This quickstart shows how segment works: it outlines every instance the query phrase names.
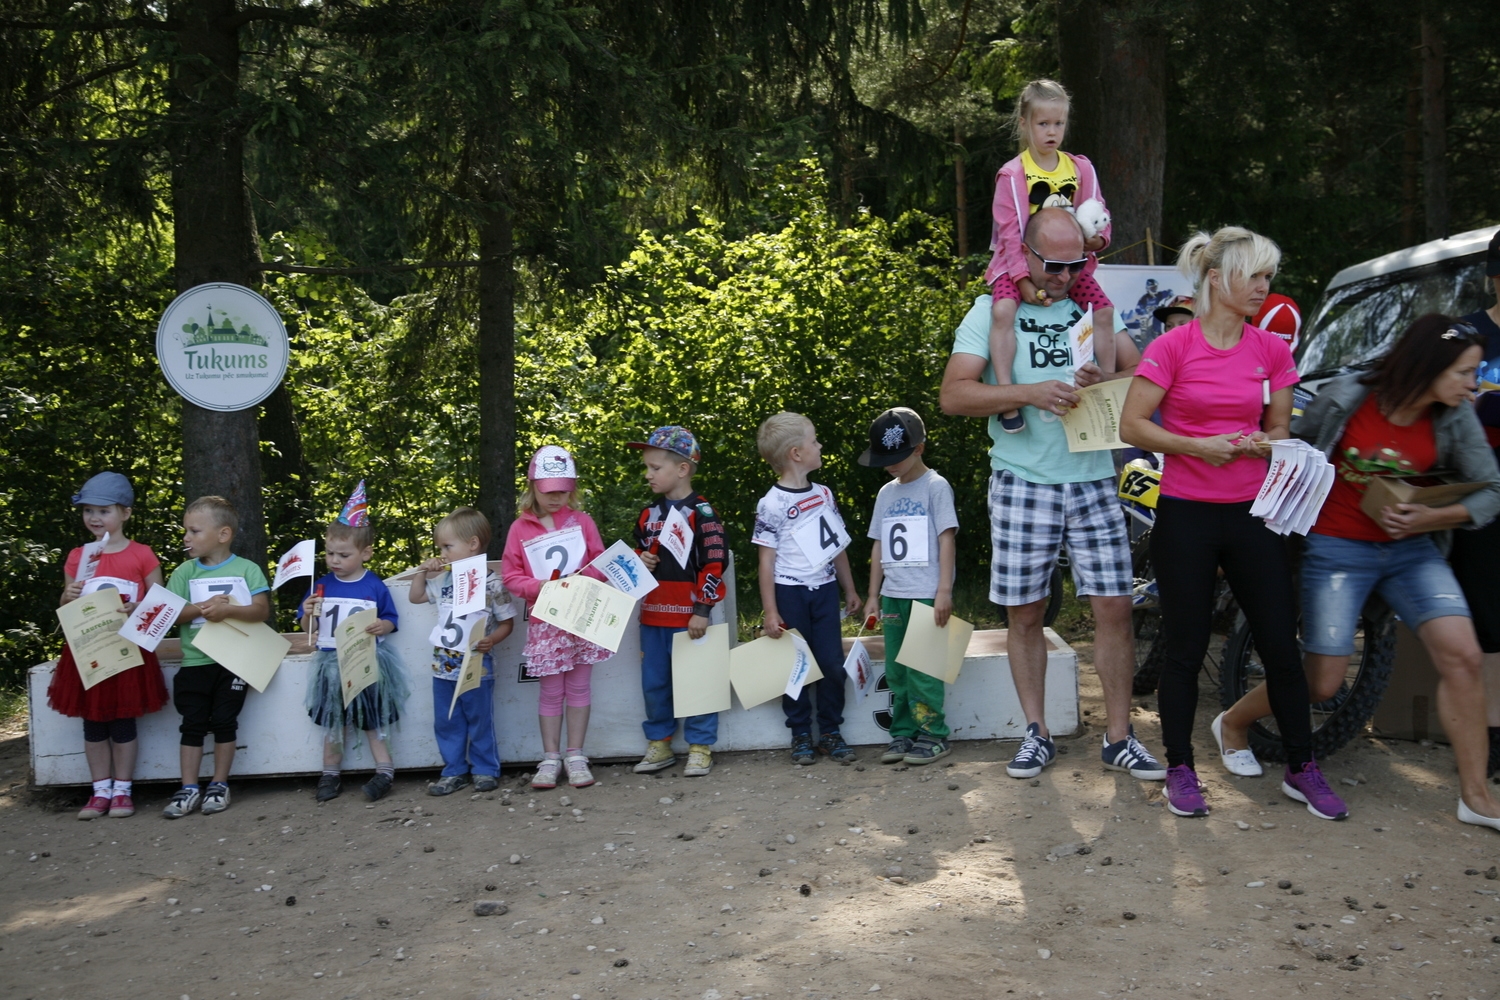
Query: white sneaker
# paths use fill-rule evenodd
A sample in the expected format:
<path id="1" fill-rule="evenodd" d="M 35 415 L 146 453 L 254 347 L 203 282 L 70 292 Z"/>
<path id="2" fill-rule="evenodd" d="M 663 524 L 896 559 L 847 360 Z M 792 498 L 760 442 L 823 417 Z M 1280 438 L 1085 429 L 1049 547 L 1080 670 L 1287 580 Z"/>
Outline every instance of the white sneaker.
<path id="1" fill-rule="evenodd" d="M 1251 749 L 1225 751 L 1222 733 L 1222 722 L 1227 712 L 1222 712 L 1211 723 L 1211 732 L 1217 744 L 1223 766 L 1232 774 L 1243 776 L 1262 776 L 1264 771 Z"/>

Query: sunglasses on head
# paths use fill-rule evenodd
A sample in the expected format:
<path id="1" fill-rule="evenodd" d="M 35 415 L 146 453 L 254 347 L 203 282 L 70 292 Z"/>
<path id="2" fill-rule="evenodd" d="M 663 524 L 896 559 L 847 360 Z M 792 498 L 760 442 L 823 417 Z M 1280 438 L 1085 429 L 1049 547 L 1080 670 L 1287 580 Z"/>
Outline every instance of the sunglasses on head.
<path id="1" fill-rule="evenodd" d="M 1442 340 L 1467 340 L 1481 345 L 1484 339 L 1473 325 L 1463 322 L 1457 322 L 1439 336 Z"/>
<path id="2" fill-rule="evenodd" d="M 1069 261 L 1062 261 L 1052 260 L 1045 257 L 1027 243 L 1022 245 L 1040 260 L 1046 274 L 1060 274 L 1066 269 L 1069 273 L 1077 274 L 1087 265 L 1087 257 Z"/>

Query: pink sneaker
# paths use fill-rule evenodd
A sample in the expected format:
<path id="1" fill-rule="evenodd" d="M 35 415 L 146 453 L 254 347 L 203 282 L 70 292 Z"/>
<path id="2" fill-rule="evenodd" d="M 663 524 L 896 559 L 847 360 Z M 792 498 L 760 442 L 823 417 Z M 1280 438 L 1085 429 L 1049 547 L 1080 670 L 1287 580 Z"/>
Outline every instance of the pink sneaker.
<path id="1" fill-rule="evenodd" d="M 78 820 L 92 820 L 106 815 L 110 808 L 110 800 L 103 796 L 93 795 L 77 815 Z"/>
<path id="2" fill-rule="evenodd" d="M 1348 814 L 1348 807 L 1339 796 L 1331 790 L 1315 761 L 1309 761 L 1298 771 L 1294 771 L 1290 765 L 1286 768 L 1281 790 L 1294 800 L 1305 803 L 1309 812 L 1318 818 L 1337 821 L 1345 819 Z"/>
<path id="3" fill-rule="evenodd" d="M 1209 810 L 1202 796 L 1194 769 L 1186 765 L 1178 765 L 1167 770 L 1166 783 L 1166 799 L 1168 809 L 1176 815 L 1186 817 L 1201 817 L 1209 815 Z"/>
<path id="4" fill-rule="evenodd" d="M 132 797 L 127 794 L 116 794 L 110 802 L 108 815 L 112 818 L 125 818 L 134 815 L 135 811 Z"/>

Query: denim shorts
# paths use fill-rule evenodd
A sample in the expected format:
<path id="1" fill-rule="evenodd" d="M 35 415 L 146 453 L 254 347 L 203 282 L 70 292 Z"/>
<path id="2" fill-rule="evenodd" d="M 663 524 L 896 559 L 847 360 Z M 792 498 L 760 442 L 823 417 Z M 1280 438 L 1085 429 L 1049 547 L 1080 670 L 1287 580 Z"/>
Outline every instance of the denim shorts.
<path id="1" fill-rule="evenodd" d="M 1363 604 L 1372 592 L 1377 592 L 1413 632 L 1426 622 L 1444 616 L 1472 617 L 1456 577 L 1428 534 L 1387 543 L 1353 540 L 1309 533 L 1301 573 L 1304 652 L 1322 655 L 1350 655 L 1354 650 L 1353 642 Z"/>

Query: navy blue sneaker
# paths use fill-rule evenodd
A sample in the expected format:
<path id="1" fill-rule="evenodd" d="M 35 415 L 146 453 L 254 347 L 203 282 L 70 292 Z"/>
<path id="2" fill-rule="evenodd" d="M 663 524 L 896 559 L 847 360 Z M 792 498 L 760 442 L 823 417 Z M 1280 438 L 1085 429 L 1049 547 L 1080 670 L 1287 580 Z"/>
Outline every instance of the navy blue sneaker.
<path id="1" fill-rule="evenodd" d="M 1030 778 L 1039 775 L 1044 767 L 1052 763 L 1056 756 L 1055 745 L 1050 738 L 1041 736 L 1039 724 L 1032 723 L 1027 726 L 1027 731 L 1015 756 L 1007 767 L 1007 773 L 1014 778 Z"/>
<path id="2" fill-rule="evenodd" d="M 812 765 L 815 761 L 815 754 L 814 745 L 810 733 L 797 733 L 792 736 L 791 754 L 793 763 L 801 765 Z"/>
<path id="3" fill-rule="evenodd" d="M 853 748 L 849 746 L 840 733 L 836 730 L 829 733 L 820 734 L 817 747 L 818 751 L 830 756 L 834 760 L 841 763 L 853 762 L 858 759 Z"/>

